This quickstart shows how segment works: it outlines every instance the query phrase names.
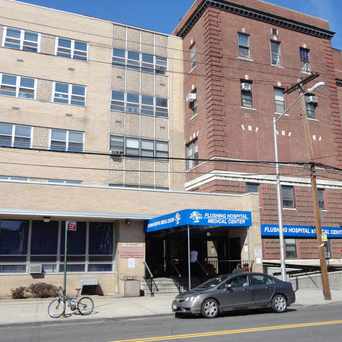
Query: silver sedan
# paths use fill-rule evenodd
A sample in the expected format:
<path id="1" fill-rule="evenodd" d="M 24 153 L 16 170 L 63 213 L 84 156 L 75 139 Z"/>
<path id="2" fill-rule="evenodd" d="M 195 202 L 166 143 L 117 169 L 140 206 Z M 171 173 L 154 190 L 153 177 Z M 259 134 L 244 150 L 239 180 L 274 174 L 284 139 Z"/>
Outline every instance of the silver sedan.
<path id="1" fill-rule="evenodd" d="M 172 304 L 172 310 L 176 313 L 201 315 L 207 318 L 215 318 L 220 314 L 228 311 L 239 310 L 265 308 L 272 308 L 274 312 L 281 313 L 286 311 L 289 306 L 295 302 L 295 295 L 291 283 L 282 281 L 274 277 L 265 274 L 257 273 L 240 273 L 238 274 L 226 275 L 217 277 L 209 280 L 190 291 L 181 294 L 176 297 Z"/>

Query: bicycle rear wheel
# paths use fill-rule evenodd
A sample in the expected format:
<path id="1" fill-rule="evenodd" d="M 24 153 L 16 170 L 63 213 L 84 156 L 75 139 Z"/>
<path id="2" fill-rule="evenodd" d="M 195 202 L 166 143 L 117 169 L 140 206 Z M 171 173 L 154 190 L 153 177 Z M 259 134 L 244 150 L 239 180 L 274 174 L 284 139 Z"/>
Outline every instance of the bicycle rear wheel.
<path id="1" fill-rule="evenodd" d="M 80 314 L 83 315 L 89 315 L 93 312 L 94 308 L 94 304 L 93 300 L 89 297 L 81 297 L 78 302 L 77 304 L 77 308 Z"/>
<path id="2" fill-rule="evenodd" d="M 48 313 L 51 318 L 60 318 L 65 312 L 65 303 L 62 299 L 58 298 L 56 299 L 55 299 L 51 302 L 50 303 L 48 307 Z"/>

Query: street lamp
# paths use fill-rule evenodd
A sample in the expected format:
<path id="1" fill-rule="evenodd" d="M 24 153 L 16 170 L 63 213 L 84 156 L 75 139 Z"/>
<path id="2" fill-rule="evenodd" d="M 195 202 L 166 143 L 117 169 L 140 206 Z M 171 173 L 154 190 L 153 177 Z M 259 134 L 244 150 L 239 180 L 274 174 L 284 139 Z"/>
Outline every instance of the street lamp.
<path id="1" fill-rule="evenodd" d="M 274 145 L 274 149 L 276 169 L 277 198 L 278 219 L 279 231 L 280 255 L 281 270 L 282 280 L 285 281 L 287 280 L 286 270 L 285 255 L 284 233 L 283 222 L 282 210 L 281 195 L 281 187 L 279 167 L 278 143 L 277 130 L 277 122 L 287 114 L 288 114 L 291 108 L 295 105 L 307 94 L 312 93 L 320 88 L 325 86 L 325 82 L 318 82 L 306 91 L 302 91 L 300 95 L 292 105 L 280 115 L 277 117 L 273 117 L 273 123 Z"/>

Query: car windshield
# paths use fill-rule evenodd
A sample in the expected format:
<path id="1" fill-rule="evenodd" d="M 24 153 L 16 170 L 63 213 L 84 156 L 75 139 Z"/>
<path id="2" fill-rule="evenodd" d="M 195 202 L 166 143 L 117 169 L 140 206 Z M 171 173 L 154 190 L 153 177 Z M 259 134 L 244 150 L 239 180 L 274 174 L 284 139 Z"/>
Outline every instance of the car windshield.
<path id="1" fill-rule="evenodd" d="M 212 278 L 196 287 L 196 289 L 207 289 L 215 287 L 225 280 L 228 277 L 226 276 L 222 276 L 220 277 Z"/>

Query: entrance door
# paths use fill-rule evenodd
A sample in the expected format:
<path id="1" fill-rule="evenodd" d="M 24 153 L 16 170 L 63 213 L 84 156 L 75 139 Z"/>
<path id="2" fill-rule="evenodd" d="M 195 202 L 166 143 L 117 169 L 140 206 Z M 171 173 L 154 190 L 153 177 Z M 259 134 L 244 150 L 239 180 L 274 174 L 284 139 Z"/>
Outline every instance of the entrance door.
<path id="1" fill-rule="evenodd" d="M 229 273 L 233 272 L 237 265 L 241 263 L 241 241 L 240 237 L 229 238 L 229 260 L 231 260 L 231 262 L 229 264 Z"/>

